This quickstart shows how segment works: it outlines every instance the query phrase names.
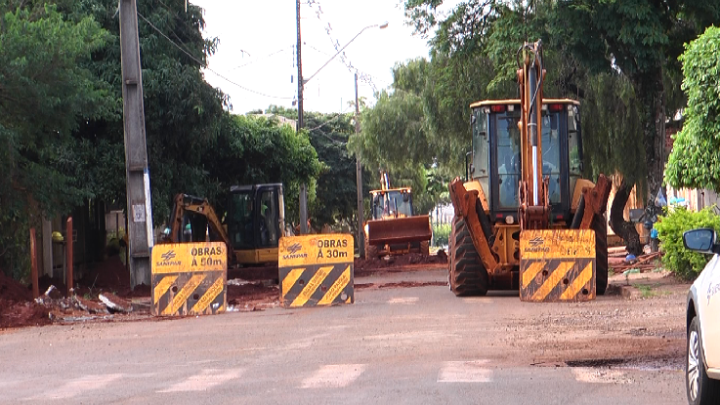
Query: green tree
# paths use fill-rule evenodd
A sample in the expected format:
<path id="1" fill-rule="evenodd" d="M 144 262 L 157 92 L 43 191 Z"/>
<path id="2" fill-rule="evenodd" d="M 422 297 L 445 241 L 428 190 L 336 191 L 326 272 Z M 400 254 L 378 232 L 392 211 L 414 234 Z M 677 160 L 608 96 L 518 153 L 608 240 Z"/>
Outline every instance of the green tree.
<path id="1" fill-rule="evenodd" d="M 42 212 L 49 215 L 65 212 L 88 194 L 88 190 L 80 179 L 74 176 L 74 167 L 79 163 L 75 151 L 76 144 L 72 136 L 81 121 L 97 119 L 111 115 L 114 105 L 106 84 L 99 80 L 83 65 L 90 61 L 92 53 L 103 47 L 108 39 L 107 34 L 93 18 L 88 16 L 75 19 L 66 17 L 54 6 L 42 3 L 1 0 L 0 5 L 0 33 L 0 130 L 0 227 L 3 231 L 0 237 L 0 266 L 17 277 L 22 276 L 28 268 L 29 255 L 27 251 L 28 229 L 31 224 L 37 225 Z"/>
<path id="2" fill-rule="evenodd" d="M 322 168 L 317 179 L 314 198 L 309 200 L 309 216 L 314 227 L 318 229 L 325 225 L 341 228 L 348 226 L 354 232 L 357 227 L 357 199 L 356 164 L 354 156 L 348 151 L 348 143 L 355 133 L 353 122 L 354 118 L 353 114 L 324 114 L 312 112 L 304 112 L 304 126 L 308 133 L 311 144 L 316 151 L 318 159 L 322 164 Z M 297 110 L 271 106 L 266 112 L 297 120 Z M 374 176 L 366 167 L 363 173 L 363 193 L 367 197 Z M 296 205 L 297 198 L 290 203 Z M 359 103 L 363 106 L 362 98 Z"/>
<path id="3" fill-rule="evenodd" d="M 224 202 L 228 201 L 230 186 L 264 183 L 283 183 L 287 222 L 298 223 L 299 216 L 297 204 L 301 182 L 310 184 L 309 200 L 313 201 L 316 179 L 323 167 L 317 157 L 317 153 L 311 144 L 306 132 L 296 133 L 294 128 L 289 125 L 280 125 L 277 121 L 262 117 L 244 116 L 232 116 L 230 126 L 220 134 L 211 154 L 206 155 L 204 159 L 207 177 L 211 178 L 218 187 L 215 191 L 215 203 L 219 211 L 223 210 Z"/>
<path id="4" fill-rule="evenodd" d="M 666 178 L 669 184 L 675 187 L 705 188 L 720 191 L 720 103 L 720 93 L 718 73 L 720 69 L 720 62 L 717 57 L 720 52 L 720 28 L 710 27 L 697 39 L 687 44 L 685 53 L 679 58 L 683 64 L 684 81 L 683 90 L 687 93 L 688 105 L 684 112 L 685 122 L 683 128 L 675 137 L 675 141 L 666 170 Z"/>
<path id="5" fill-rule="evenodd" d="M 142 61 L 146 133 L 151 181 L 154 223 L 159 224 L 169 217 L 173 196 L 181 192 L 209 197 L 213 203 L 224 185 L 207 169 L 220 135 L 230 130 L 233 125 L 224 108 L 229 101 L 222 93 L 205 82 L 200 69 L 206 65 L 207 58 L 216 50 L 217 39 L 203 37 L 201 31 L 204 26 L 201 9 L 191 5 L 184 13 L 184 2 L 177 0 L 159 2 L 138 2 L 138 23 Z M 80 3 L 79 13 L 93 16 L 109 33 L 111 39 L 106 47 L 94 52 L 92 63 L 87 64 L 96 76 L 109 83 L 117 107 L 112 117 L 85 121 L 75 135 L 80 146 L 82 164 L 77 166 L 77 176 L 84 178 L 93 198 L 109 202 L 117 202 L 124 206 L 126 201 L 124 147 L 122 107 L 119 26 L 116 0 L 94 0 Z"/>
<path id="6" fill-rule="evenodd" d="M 668 117 L 672 117 L 681 105 L 668 105 L 668 89 L 672 95 L 677 90 L 667 88 L 678 85 L 671 79 L 679 76 L 677 59 L 682 51 L 683 44 L 693 39 L 720 16 L 720 1 L 669 1 L 631 0 L 627 1 L 607 0 L 600 1 L 582 0 L 557 2 L 554 24 L 556 34 L 566 43 L 574 55 L 593 71 L 600 72 L 620 71 L 630 82 L 637 98 L 640 115 L 640 133 L 627 133 L 642 140 L 645 167 L 639 167 L 642 171 L 623 173 L 639 183 L 654 194 L 661 187 L 666 159 L 665 140 L 665 122 Z M 676 97 L 670 101 L 679 101 Z"/>

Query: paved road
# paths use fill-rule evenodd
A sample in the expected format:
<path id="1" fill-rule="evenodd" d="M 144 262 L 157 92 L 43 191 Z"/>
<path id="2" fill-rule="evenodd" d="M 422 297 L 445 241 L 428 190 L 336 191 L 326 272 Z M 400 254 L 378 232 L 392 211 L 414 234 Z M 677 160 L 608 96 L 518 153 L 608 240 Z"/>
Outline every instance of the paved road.
<path id="1" fill-rule="evenodd" d="M 354 306 L 292 310 L 280 309 L 169 321 L 153 321 L 32 328 L 0 334 L 0 404 L 353 404 L 561 404 L 565 405 L 680 404 L 685 402 L 682 372 L 677 370 L 651 371 L 532 366 L 530 359 L 503 343 L 504 327 L 497 320 L 529 311 L 516 297 L 506 295 L 468 299 L 457 299 L 444 287 L 431 286 L 415 288 L 358 290 Z M 444 274 L 431 272 L 414 274 L 418 281 L 440 280 Z M 358 282 L 382 282 L 382 276 Z"/>

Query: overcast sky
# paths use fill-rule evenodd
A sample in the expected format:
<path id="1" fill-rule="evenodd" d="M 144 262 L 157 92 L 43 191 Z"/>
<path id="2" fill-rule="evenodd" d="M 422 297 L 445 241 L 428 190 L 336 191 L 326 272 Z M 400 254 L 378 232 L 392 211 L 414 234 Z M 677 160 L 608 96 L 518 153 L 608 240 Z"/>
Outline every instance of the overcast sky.
<path id="1" fill-rule="evenodd" d="M 339 56 L 323 69 L 304 87 L 304 110 L 328 113 L 349 111 L 348 101 L 354 100 L 354 70 L 346 65 L 350 64 L 373 83 L 360 80 L 359 95 L 367 98 L 369 105 L 374 103 L 372 83 L 379 90 L 392 84 L 391 69 L 397 62 L 428 55 L 427 41 L 412 34 L 412 28 L 406 25 L 401 0 L 368 0 L 360 1 L 338 0 L 304 0 L 301 10 L 302 56 L 303 76 L 307 79 L 336 53 L 333 40 L 339 43 L 338 49 L 346 44 L 366 26 L 388 22 L 387 29 L 371 28 L 366 30 L 346 48 L 347 64 Z M 192 3 L 204 8 L 206 25 L 205 37 L 218 37 L 220 41 L 218 52 L 210 58 L 209 68 L 225 77 L 228 81 L 207 70 L 205 76 L 208 82 L 230 96 L 234 114 L 242 114 L 255 109 L 265 109 L 270 105 L 292 107 L 293 99 L 297 97 L 297 70 L 293 46 L 297 41 L 295 0 L 193 0 Z M 450 7 L 459 1 L 452 0 L 444 7 Z"/>

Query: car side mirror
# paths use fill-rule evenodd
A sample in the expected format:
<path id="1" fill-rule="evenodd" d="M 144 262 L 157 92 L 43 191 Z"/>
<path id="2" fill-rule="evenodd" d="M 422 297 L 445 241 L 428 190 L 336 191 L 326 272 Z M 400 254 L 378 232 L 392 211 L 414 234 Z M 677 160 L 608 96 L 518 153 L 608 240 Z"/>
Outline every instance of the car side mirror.
<path id="1" fill-rule="evenodd" d="M 701 253 L 713 254 L 717 252 L 716 243 L 717 235 L 713 229 L 693 229 L 695 230 L 686 231 L 683 235 L 683 240 L 685 248 L 694 251 Z"/>

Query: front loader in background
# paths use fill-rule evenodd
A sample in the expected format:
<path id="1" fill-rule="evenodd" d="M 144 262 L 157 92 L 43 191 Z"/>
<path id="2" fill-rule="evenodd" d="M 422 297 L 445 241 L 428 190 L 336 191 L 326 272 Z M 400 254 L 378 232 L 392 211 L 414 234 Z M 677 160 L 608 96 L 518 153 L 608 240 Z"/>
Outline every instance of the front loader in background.
<path id="1" fill-rule="evenodd" d="M 464 182 L 457 177 L 449 187 L 455 214 L 450 237 L 449 276 L 450 288 L 457 295 L 484 295 L 489 290 L 520 289 L 520 299 L 527 301 L 587 301 L 605 293 L 608 281 L 606 206 L 611 186 L 610 182 L 602 173 L 595 184 L 582 177 L 583 154 L 580 121 L 580 102 L 568 99 L 543 99 L 544 71 L 542 61 L 542 43 L 525 43 L 518 53 L 523 55 L 517 72 L 521 99 L 483 101 L 472 104 L 472 162 L 467 171 L 471 176 Z"/>
<path id="2" fill-rule="evenodd" d="M 412 191 L 410 187 L 391 188 L 388 174 L 381 170 L 381 189 L 371 191 L 372 200 L 371 204 L 372 218 L 365 223 L 365 259 L 371 259 L 389 255 L 400 255 L 410 253 L 419 253 L 425 257 L 429 256 L 429 246 L 432 235 L 432 230 L 429 215 L 414 215 L 412 200 Z"/>

